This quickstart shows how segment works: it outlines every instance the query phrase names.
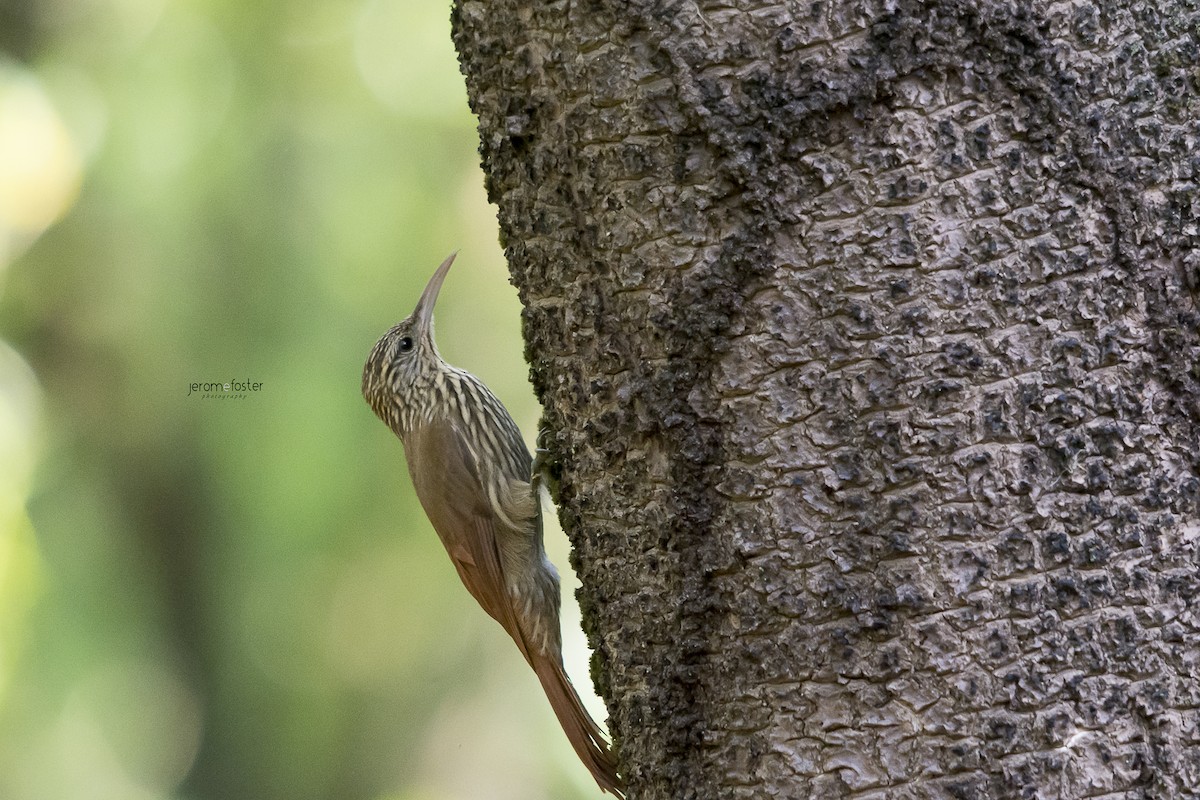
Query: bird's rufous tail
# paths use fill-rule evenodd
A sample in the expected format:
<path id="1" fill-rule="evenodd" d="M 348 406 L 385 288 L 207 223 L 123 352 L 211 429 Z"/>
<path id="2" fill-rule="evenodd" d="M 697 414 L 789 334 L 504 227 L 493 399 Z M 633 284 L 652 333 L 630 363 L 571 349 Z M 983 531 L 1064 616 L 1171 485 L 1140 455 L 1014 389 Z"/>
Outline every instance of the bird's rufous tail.
<path id="1" fill-rule="evenodd" d="M 541 683 L 553 710 L 577 755 L 590 771 L 602 790 L 612 794 L 619 798 L 624 798 L 624 788 L 622 780 L 617 775 L 616 762 L 601 731 L 583 706 L 561 664 L 560 660 L 552 656 L 537 654 L 532 659 L 532 665 Z"/>

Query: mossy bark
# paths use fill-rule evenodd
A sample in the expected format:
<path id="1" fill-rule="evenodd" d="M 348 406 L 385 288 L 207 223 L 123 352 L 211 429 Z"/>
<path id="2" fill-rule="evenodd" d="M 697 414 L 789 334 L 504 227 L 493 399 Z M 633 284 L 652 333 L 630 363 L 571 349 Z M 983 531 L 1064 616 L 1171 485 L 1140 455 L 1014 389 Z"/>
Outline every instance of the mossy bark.
<path id="1" fill-rule="evenodd" d="M 453 29 L 480 131 L 482 159 L 514 280 L 525 304 L 528 356 L 561 476 L 560 513 L 574 545 L 596 670 L 634 799 L 766 797 L 1169 797 L 1200 787 L 1200 475 L 1200 200 L 1200 14 L 1193 3 L 814 2 L 790 4 L 456 0 Z"/>

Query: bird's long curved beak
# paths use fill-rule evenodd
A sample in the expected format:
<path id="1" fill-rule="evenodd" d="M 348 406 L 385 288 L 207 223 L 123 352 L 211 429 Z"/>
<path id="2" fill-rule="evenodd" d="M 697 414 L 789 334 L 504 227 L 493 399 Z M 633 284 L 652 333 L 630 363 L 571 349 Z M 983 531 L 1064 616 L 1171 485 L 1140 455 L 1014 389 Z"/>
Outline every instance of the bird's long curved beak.
<path id="1" fill-rule="evenodd" d="M 457 254 L 456 250 L 446 258 L 431 277 L 413 313 L 418 330 L 423 331 L 431 330 L 433 310 L 442 285 L 449 270 Z"/>

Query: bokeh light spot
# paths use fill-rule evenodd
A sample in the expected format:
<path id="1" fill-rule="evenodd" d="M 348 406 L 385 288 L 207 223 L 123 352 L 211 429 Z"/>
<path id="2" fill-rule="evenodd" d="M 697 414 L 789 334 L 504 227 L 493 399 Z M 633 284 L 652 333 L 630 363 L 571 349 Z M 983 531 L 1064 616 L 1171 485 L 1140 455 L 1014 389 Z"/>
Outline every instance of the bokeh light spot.
<path id="1" fill-rule="evenodd" d="M 33 601 L 39 573 L 39 562 L 32 528 L 24 504 L 28 492 L 35 455 L 35 443 L 40 394 L 33 372 L 23 357 L 0 341 L 0 464 L 4 465 L 0 480 L 0 609 L 5 610 L 0 616 L 0 699 L 4 694 L 19 647 L 24 639 L 25 612 Z"/>
<path id="2" fill-rule="evenodd" d="M 0 266 L 11 259 L 19 245 L 29 242 L 66 212 L 77 198 L 82 176 L 82 164 L 80 154 L 65 125 L 41 87 L 31 76 L 14 67 L 0 67 Z"/>

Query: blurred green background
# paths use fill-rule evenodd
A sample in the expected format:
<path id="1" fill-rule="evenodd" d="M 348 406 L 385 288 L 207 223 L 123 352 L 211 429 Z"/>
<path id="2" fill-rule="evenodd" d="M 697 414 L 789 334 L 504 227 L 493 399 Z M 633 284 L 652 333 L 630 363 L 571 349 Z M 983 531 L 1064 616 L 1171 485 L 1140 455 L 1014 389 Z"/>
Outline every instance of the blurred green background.
<path id="1" fill-rule="evenodd" d="M 531 441 L 539 417 L 521 355 L 518 301 L 506 275 L 476 155 L 477 139 L 450 38 L 445 0 L 63 0 L 0 2 L 0 799 L 9 800 L 564 798 L 597 796 L 514 646 L 464 591 L 413 496 L 399 443 L 359 398 L 360 367 L 377 336 L 409 312 L 430 273 L 450 250 L 462 251 L 438 303 L 439 340 L 446 359 L 479 375 L 501 396 Z M 592 707 L 586 651 L 574 608 L 564 609 L 567 666 Z M 228 400 L 188 396 L 188 383 L 261 381 L 261 391 Z M 558 529 L 547 529 L 550 555 L 567 574 L 566 544 Z"/>

